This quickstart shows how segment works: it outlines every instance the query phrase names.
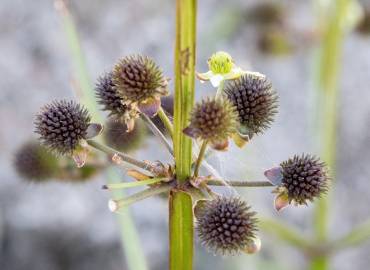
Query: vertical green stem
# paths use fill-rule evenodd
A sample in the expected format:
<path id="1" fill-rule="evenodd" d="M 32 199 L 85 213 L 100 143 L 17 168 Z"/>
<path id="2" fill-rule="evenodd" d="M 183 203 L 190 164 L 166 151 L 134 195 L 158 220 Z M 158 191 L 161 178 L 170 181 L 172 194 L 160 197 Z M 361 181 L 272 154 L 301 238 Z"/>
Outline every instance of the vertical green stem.
<path id="1" fill-rule="evenodd" d="M 78 81 L 82 96 L 81 97 L 81 101 L 88 109 L 93 118 L 94 121 L 101 122 L 103 118 L 97 109 L 97 106 L 91 81 L 86 65 L 85 59 L 82 52 L 76 27 L 72 16 L 62 0 L 55 1 L 55 6 L 61 17 L 68 45 L 71 51 L 71 54 L 76 74 L 76 78 Z M 122 214 L 117 216 L 120 227 L 121 236 L 120 234 L 123 253 L 127 261 L 128 269 L 133 270 L 146 270 L 148 269 L 145 258 L 143 256 L 142 248 L 140 244 L 139 235 L 128 208 L 127 210 L 123 210 Z M 111 167 L 108 171 L 108 183 L 114 183 L 114 179 L 119 179 L 119 176 Z M 113 198 L 122 198 L 124 193 L 118 189 L 113 192 Z"/>
<path id="2" fill-rule="evenodd" d="M 198 175 L 201 164 L 204 157 L 208 142 L 206 139 L 202 144 L 198 156 L 195 166 L 194 173 L 194 177 L 197 177 Z"/>
<path id="3" fill-rule="evenodd" d="M 186 181 L 191 176 L 192 154 L 192 143 L 191 139 L 183 134 L 183 129 L 187 126 L 189 117 L 194 101 L 195 65 L 196 33 L 196 0 L 176 0 L 176 34 L 175 57 L 175 80 L 174 111 L 174 131 L 173 135 L 175 162 L 176 162 L 176 176 L 179 183 Z M 170 252 L 170 270 L 192 270 L 193 248 L 193 224 L 192 201 L 190 195 L 182 192 L 172 192 L 170 196 L 169 206 Z"/>
<path id="4" fill-rule="evenodd" d="M 335 171 L 336 148 L 337 138 L 336 134 L 337 118 L 338 84 L 338 76 L 340 69 L 340 59 L 344 34 L 344 20 L 347 15 L 346 11 L 350 0 L 336 0 L 333 4 L 334 10 L 329 16 L 328 22 L 324 26 L 325 30 L 320 53 L 318 81 L 319 99 L 318 101 L 320 114 L 319 124 L 320 146 L 322 157 L 330 168 L 332 176 L 334 177 Z M 330 193 L 320 200 L 316 207 L 314 215 L 316 240 L 320 242 L 327 240 L 327 233 Z M 310 269 L 315 270 L 323 270 L 328 269 L 328 258 L 325 256 L 320 256 L 312 259 Z"/>

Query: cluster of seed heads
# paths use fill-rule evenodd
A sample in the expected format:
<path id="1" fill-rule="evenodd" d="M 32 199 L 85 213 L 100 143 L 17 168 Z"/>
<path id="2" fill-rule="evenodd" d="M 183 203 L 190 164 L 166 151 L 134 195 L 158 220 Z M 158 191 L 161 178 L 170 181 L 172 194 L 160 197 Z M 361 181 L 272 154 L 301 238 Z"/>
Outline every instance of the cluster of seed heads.
<path id="1" fill-rule="evenodd" d="M 76 150 L 79 145 L 81 140 L 86 138 L 87 133 L 87 129 L 90 123 L 90 117 L 88 112 L 84 107 L 73 101 L 67 101 L 64 100 L 60 101 L 56 101 L 43 107 L 36 117 L 35 124 L 36 128 L 35 132 L 39 134 L 41 143 L 58 154 L 72 154 L 74 150 Z"/>
<path id="2" fill-rule="evenodd" d="M 95 88 L 96 94 L 97 99 L 99 104 L 102 105 L 102 110 L 108 111 L 110 116 L 113 116 L 117 118 L 121 118 L 124 115 L 130 112 L 131 110 L 130 106 L 123 103 L 123 99 L 117 92 L 114 86 L 112 75 L 113 77 L 112 71 L 103 75 L 99 78 Z"/>
<path id="3" fill-rule="evenodd" d="M 310 201 L 326 192 L 328 188 L 328 182 L 329 180 L 325 164 L 315 157 L 310 155 L 304 155 L 299 156 L 297 155 L 280 164 L 283 178 L 282 181 L 282 186 L 286 188 L 289 200 L 299 204 L 305 204 Z"/>
<path id="4" fill-rule="evenodd" d="M 224 255 L 235 254 L 245 250 L 249 244 L 253 241 L 257 230 L 256 226 L 257 220 L 255 217 L 255 212 L 250 211 L 250 207 L 242 200 L 238 197 L 219 197 L 213 200 L 207 201 L 199 207 L 199 211 L 196 211 L 196 215 L 197 221 L 196 226 L 198 234 L 203 244 L 213 252 Z"/>
<path id="5" fill-rule="evenodd" d="M 251 74 L 246 74 L 228 84 L 225 89 L 225 92 L 228 98 L 235 107 L 239 117 L 241 132 L 251 137 L 255 134 L 261 133 L 268 128 L 269 128 L 274 119 L 274 117 L 277 112 L 277 100 L 278 100 L 276 92 L 272 88 L 272 83 L 264 76 L 259 76 Z"/>

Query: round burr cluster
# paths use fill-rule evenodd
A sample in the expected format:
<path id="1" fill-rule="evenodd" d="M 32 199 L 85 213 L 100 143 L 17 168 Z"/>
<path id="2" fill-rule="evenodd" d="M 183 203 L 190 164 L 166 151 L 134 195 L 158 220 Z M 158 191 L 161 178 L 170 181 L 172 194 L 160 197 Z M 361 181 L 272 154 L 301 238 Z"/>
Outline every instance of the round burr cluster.
<path id="1" fill-rule="evenodd" d="M 150 99 L 168 95 L 167 85 L 168 83 L 160 69 L 151 58 L 139 55 L 133 55 L 121 59 L 115 66 L 113 72 L 113 82 L 118 95 L 127 103 L 139 103 L 144 102 Z"/>
<path id="2" fill-rule="evenodd" d="M 252 242 L 255 236 L 255 232 L 257 231 L 256 225 L 257 221 L 254 217 L 255 213 L 250 211 L 250 207 L 238 197 L 226 198 L 228 197 L 219 197 L 211 201 L 206 201 L 199 209 L 196 213 L 197 222 L 196 226 L 198 234 L 203 244 L 213 252 L 224 255 L 233 255 L 245 250 Z"/>
<path id="3" fill-rule="evenodd" d="M 112 147 L 120 151 L 126 152 L 130 152 L 135 150 L 139 148 L 142 144 L 147 132 L 145 125 L 141 121 L 137 121 L 133 129 L 129 132 L 127 132 L 127 128 L 125 124 L 124 124 L 119 121 L 110 120 L 105 124 L 105 129 L 103 134 L 106 142 L 108 146 Z"/>
<path id="4" fill-rule="evenodd" d="M 66 154 L 72 154 L 73 151 L 77 149 L 81 140 L 86 138 L 87 133 L 87 129 L 90 123 L 90 117 L 88 111 L 78 103 L 71 101 L 62 100 L 60 101 L 56 101 L 43 107 L 36 117 L 35 124 L 36 129 L 35 132 L 39 134 L 41 143 L 56 153 L 63 155 Z"/>
<path id="5" fill-rule="evenodd" d="M 55 173 L 58 168 L 58 164 L 57 159 L 42 146 L 36 142 L 27 142 L 19 148 L 17 152 L 15 153 L 14 166 L 19 175 L 26 179 L 34 181 L 44 181 L 53 177 Z"/>
<path id="6" fill-rule="evenodd" d="M 318 197 L 322 194 L 327 192 L 329 179 L 325 164 L 316 157 L 304 154 L 300 156 L 296 155 L 280 164 L 283 177 L 281 185 L 287 189 L 289 201 L 293 201 L 298 204 L 305 204 L 309 201 L 313 201 L 314 198 Z"/>
<path id="7" fill-rule="evenodd" d="M 112 76 L 114 75 L 110 72 L 105 74 L 99 78 L 95 88 L 96 95 L 99 104 L 103 106 L 103 111 L 109 111 L 109 115 L 119 118 L 125 115 L 131 108 L 127 105 L 123 104 L 123 100 L 114 87 Z"/>
<path id="8" fill-rule="evenodd" d="M 231 103 L 226 99 L 207 98 L 196 104 L 191 114 L 191 122 L 189 127 L 184 130 L 185 133 L 190 136 L 195 138 L 199 137 L 204 140 L 208 140 L 215 143 L 225 140 L 235 132 L 237 127 L 237 115 Z"/>
<path id="9" fill-rule="evenodd" d="M 247 74 L 231 82 L 226 86 L 225 91 L 228 98 L 235 107 L 238 113 L 239 117 L 241 132 L 251 137 L 255 134 L 262 133 L 265 129 L 269 128 L 274 119 L 278 107 L 277 100 L 278 100 L 276 92 L 272 88 L 272 86 L 268 79 L 264 76 L 259 76 L 251 74 Z"/>

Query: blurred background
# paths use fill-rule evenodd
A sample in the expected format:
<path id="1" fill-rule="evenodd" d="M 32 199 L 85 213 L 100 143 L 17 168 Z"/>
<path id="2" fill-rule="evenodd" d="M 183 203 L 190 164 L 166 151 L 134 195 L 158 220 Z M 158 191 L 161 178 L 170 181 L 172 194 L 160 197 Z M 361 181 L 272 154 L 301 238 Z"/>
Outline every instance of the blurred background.
<path id="1" fill-rule="evenodd" d="M 321 270 L 328 269 L 344 270 L 368 269 L 370 246 L 366 241 L 370 234 L 370 183 L 370 150 L 370 1 L 334 0 L 321 1 L 293 0 L 276 1 L 240 0 L 201 0 L 198 6 L 197 70 L 204 73 L 207 69 L 207 59 L 214 51 L 225 50 L 232 55 L 237 65 L 267 74 L 281 98 L 279 113 L 271 129 L 240 150 L 232 146 L 229 152 L 213 155 L 210 161 L 226 179 L 262 180 L 263 171 L 298 153 L 307 152 L 322 156 L 331 165 L 334 181 L 332 191 L 324 202 L 311 204 L 307 207 L 290 207 L 279 214 L 272 208 L 273 196 L 270 189 L 237 190 L 261 216 L 262 251 L 258 254 L 224 258 L 209 253 L 197 242 L 195 269 L 207 270 L 238 269 L 284 270 L 303 269 Z M 3 124 L 0 137 L 0 270 L 75 270 L 93 269 L 164 270 L 168 265 L 167 204 L 163 197 L 153 198 L 136 204 L 120 216 L 110 213 L 106 206 L 111 194 L 101 189 L 108 176 L 120 181 L 125 179 L 124 170 L 116 166 L 108 175 L 100 170 L 82 178 L 73 168 L 69 171 L 77 181 L 66 178 L 42 182 L 28 181 L 13 168 L 21 146 L 37 137 L 33 132 L 33 118 L 42 105 L 58 98 L 79 99 L 82 87 L 92 87 L 99 75 L 110 70 L 118 58 L 133 53 L 141 53 L 153 57 L 168 77 L 173 77 L 173 60 L 175 9 L 175 0 L 149 0 L 124 1 L 72 0 L 67 2 L 68 12 L 52 1 L 1 0 L 0 6 L 0 120 Z M 143 129 L 140 134 L 144 136 L 139 149 L 129 149 L 136 158 L 169 160 L 166 150 L 160 146 L 156 138 Z M 338 241 L 336 250 L 324 258 L 320 249 L 306 249 L 307 243 L 322 243 L 323 239 Z M 210 84 L 196 83 L 197 99 L 215 93 Z M 226 189 L 225 194 L 231 194 L 237 191 Z M 74 30 L 78 31 L 78 40 L 74 34 Z M 121 234 L 120 226 L 126 227 Z M 121 248 L 121 237 L 125 248 Z"/>

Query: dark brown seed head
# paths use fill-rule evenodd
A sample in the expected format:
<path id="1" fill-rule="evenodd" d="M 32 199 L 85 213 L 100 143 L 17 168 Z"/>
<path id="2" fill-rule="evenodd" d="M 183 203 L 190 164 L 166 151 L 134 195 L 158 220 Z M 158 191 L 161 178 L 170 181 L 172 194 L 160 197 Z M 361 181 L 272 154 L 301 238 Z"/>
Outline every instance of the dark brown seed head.
<path id="1" fill-rule="evenodd" d="M 238 118 L 234 108 L 230 102 L 226 99 L 207 98 L 196 104 L 191 114 L 191 122 L 189 127 L 184 130 L 185 133 L 191 136 L 195 137 L 199 137 L 204 140 L 208 140 L 212 142 L 218 142 L 227 139 L 236 131 Z"/>
<path id="2" fill-rule="evenodd" d="M 127 133 L 127 126 L 124 124 L 118 121 L 109 120 L 106 124 L 103 134 L 107 145 L 112 147 L 117 150 L 125 152 L 129 152 L 138 149 L 142 145 L 144 137 L 146 136 L 147 132 L 145 125 L 141 121 L 137 121 L 135 125 L 133 130 Z"/>
<path id="3" fill-rule="evenodd" d="M 237 253 L 246 249 L 248 245 L 252 242 L 257 230 L 256 226 L 257 220 L 254 218 L 255 212 L 250 211 L 250 208 L 244 201 L 237 197 L 230 198 L 224 197 L 219 197 L 211 201 L 206 201 L 196 212 L 197 221 L 196 226 L 198 234 L 203 244 L 213 252 L 224 255 L 232 255 Z"/>
<path id="4" fill-rule="evenodd" d="M 115 116 L 113 117 L 119 118 L 125 115 L 130 108 L 128 105 L 123 105 L 123 100 L 117 92 L 114 86 L 112 76 L 112 72 L 110 72 L 105 74 L 99 78 L 95 88 L 96 95 L 99 104 L 103 106 L 103 111 L 108 111 L 110 116 Z"/>
<path id="5" fill-rule="evenodd" d="M 115 66 L 113 72 L 113 82 L 117 91 L 117 92 L 126 103 L 140 103 L 149 99 L 167 95 L 168 94 L 167 85 L 167 81 L 164 77 L 162 72 L 152 59 L 148 57 L 139 55 L 133 55 L 121 59 Z"/>
<path id="6" fill-rule="evenodd" d="M 251 137 L 255 134 L 262 133 L 265 129 L 269 128 L 274 119 L 278 107 L 277 100 L 278 100 L 276 92 L 272 88 L 272 86 L 268 79 L 264 76 L 258 76 L 250 74 L 247 74 L 229 83 L 226 87 L 225 92 L 228 98 L 236 108 L 241 126 L 241 133 L 248 135 Z"/>
<path id="7" fill-rule="evenodd" d="M 53 177 L 58 169 L 58 163 L 56 157 L 46 150 L 47 149 L 36 142 L 27 142 L 19 148 L 15 154 L 14 167 L 19 175 L 26 179 L 38 182 L 44 181 L 49 179 Z"/>
<path id="8" fill-rule="evenodd" d="M 90 122 L 90 117 L 88 111 L 81 105 L 73 101 L 67 101 L 64 100 L 60 101 L 55 101 L 50 104 L 45 105 L 37 115 L 35 122 L 35 132 L 40 135 L 40 140 L 42 144 L 56 153 L 63 155 L 66 154 L 71 154 L 78 147 L 81 140 L 86 138 L 86 132 Z"/>
<path id="9" fill-rule="evenodd" d="M 314 156 L 302 154 L 301 156 L 296 155 L 280 164 L 283 177 L 281 185 L 287 189 L 289 201 L 293 201 L 298 204 L 306 204 L 307 201 L 313 201 L 314 198 L 318 197 L 322 194 L 326 193 L 328 189 L 329 179 L 326 167 L 324 163 Z"/>

